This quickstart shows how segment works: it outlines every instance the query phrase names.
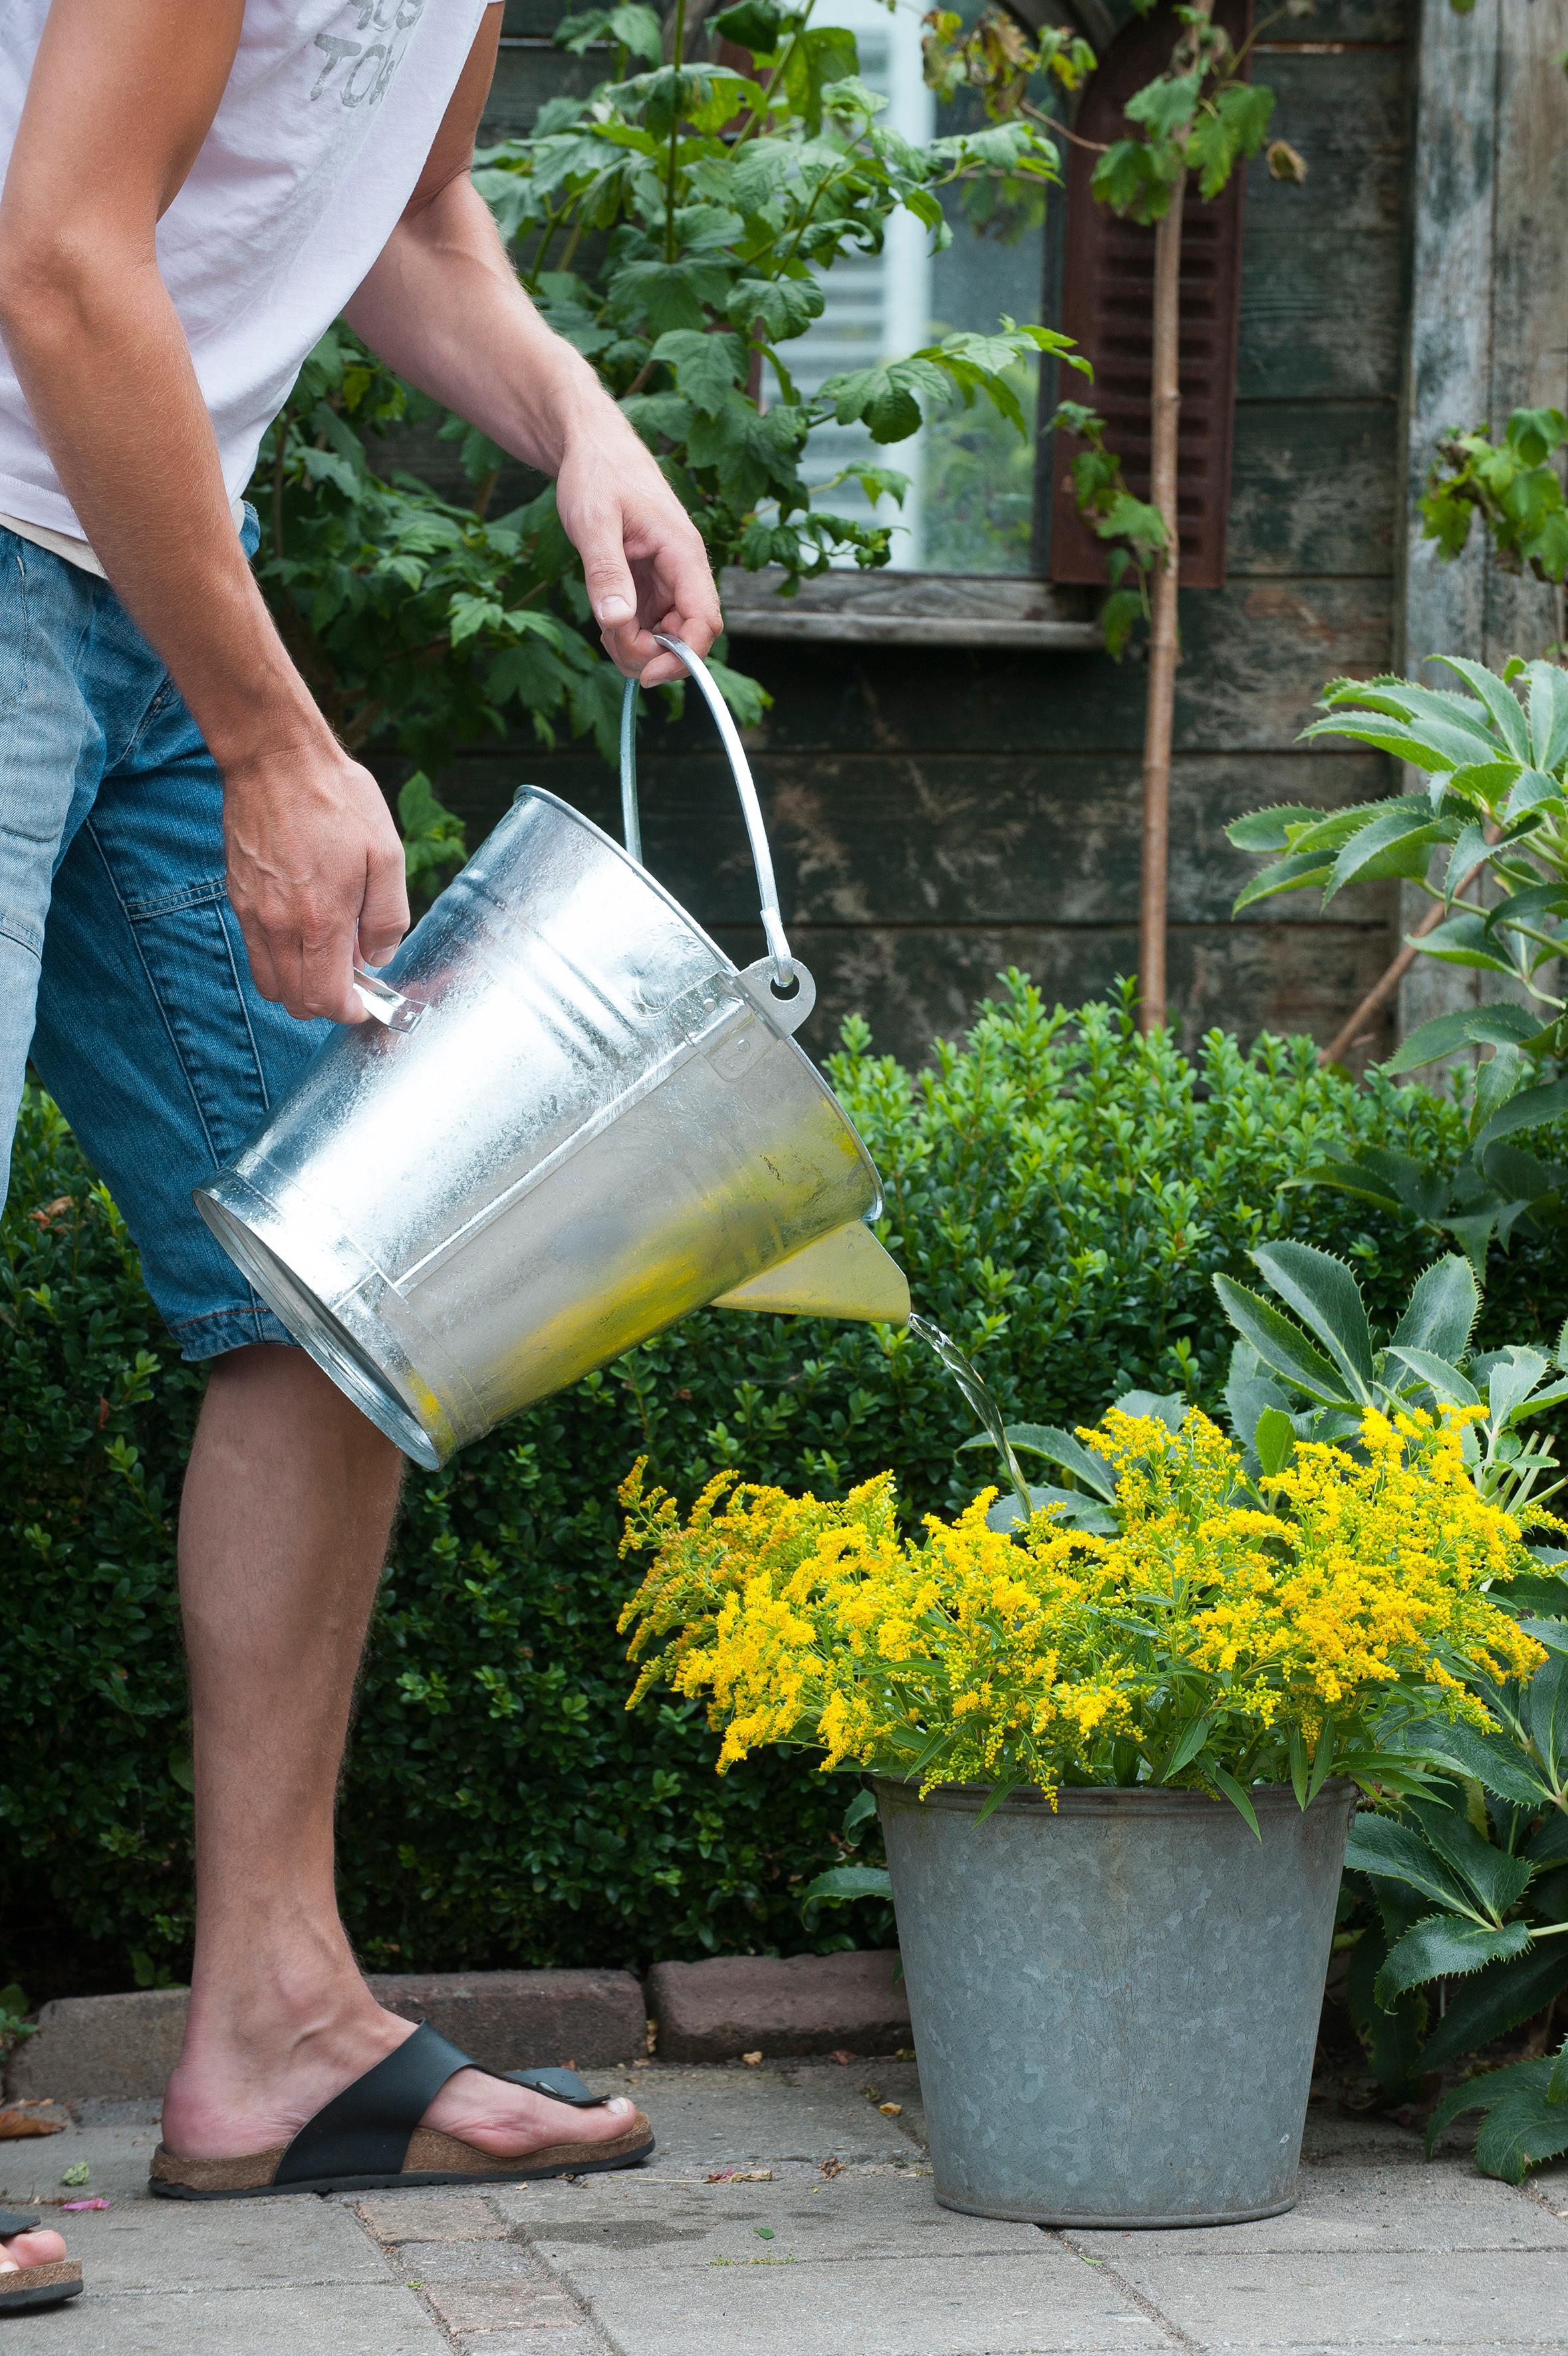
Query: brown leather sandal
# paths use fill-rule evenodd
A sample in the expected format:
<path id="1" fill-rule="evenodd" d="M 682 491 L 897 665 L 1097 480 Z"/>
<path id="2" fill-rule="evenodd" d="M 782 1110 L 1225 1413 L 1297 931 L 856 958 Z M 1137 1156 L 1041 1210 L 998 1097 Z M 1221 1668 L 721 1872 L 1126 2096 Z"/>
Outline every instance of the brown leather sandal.
<path id="1" fill-rule="evenodd" d="M 419 2123 L 439 2089 L 460 2069 L 483 2067 L 423 2021 L 413 2035 L 322 2108 L 285 2146 L 230 2159 L 183 2158 L 160 2143 L 152 2161 L 149 2190 L 158 2197 L 199 2200 L 537 2179 L 622 2169 L 640 2162 L 655 2147 L 648 2118 L 636 2109 L 623 2135 L 593 2142 L 566 2139 L 510 2160 Z M 580 2077 L 566 2069 L 487 2072 L 576 2109 L 603 2106 L 610 2098 L 593 2094 Z"/>
<path id="2" fill-rule="evenodd" d="M 54 2307 L 80 2296 L 84 2286 L 80 2261 L 68 2260 L 27 2266 L 12 2265 L 0 2274 L 0 2317 Z M 42 2220 L 36 2214 L 23 2214 L 0 2209 L 0 2243 L 39 2227 Z"/>

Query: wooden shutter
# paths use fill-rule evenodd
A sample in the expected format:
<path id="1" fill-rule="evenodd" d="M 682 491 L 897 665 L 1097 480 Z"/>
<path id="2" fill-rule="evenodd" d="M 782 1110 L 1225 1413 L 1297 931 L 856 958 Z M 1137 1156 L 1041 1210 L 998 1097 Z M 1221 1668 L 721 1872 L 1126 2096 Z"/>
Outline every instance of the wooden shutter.
<path id="1" fill-rule="evenodd" d="M 1219 199 L 1203 204 L 1189 181 L 1184 224 L 1181 304 L 1178 527 L 1182 586 L 1223 586 L 1237 367 L 1244 173 L 1240 167 Z M 1149 488 L 1153 280 L 1155 231 L 1120 219 L 1090 195 L 1095 155 L 1072 145 L 1069 147 L 1062 327 L 1095 366 L 1093 386 L 1063 369 L 1061 396 L 1091 403 L 1106 420 L 1108 445 L 1120 456 L 1130 488 L 1145 498 Z M 1167 63 L 1181 27 L 1168 4 L 1121 31 L 1090 80 L 1072 127 L 1084 138 L 1106 145 L 1134 131 L 1122 112 L 1127 99 L 1156 77 Z M 1079 444 L 1058 434 L 1053 454 L 1050 577 L 1060 583 L 1105 583 L 1108 552 L 1078 514 L 1069 466 Z M 1250 27 L 1251 0 L 1219 0 L 1213 14 L 1239 47 Z"/>

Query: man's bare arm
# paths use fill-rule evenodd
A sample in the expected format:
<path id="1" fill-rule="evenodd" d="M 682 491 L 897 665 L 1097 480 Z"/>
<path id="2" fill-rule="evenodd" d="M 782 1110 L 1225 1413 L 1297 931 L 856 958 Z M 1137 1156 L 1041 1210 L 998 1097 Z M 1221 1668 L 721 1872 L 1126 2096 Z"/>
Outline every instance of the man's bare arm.
<path id="1" fill-rule="evenodd" d="M 556 477 L 561 519 L 583 557 L 587 585 L 607 650 L 624 669 L 651 685 L 680 676 L 681 665 L 653 645 L 651 627 L 669 628 L 705 653 L 723 625 L 703 544 L 649 453 L 581 356 L 546 327 L 518 282 L 489 211 L 468 177 L 476 135 L 493 70 L 502 9 L 489 7 L 474 48 L 403 218 L 346 312 L 350 325 L 390 366 L 478 427 L 503 449 Z"/>
<path id="2" fill-rule="evenodd" d="M 230 888 L 259 989 L 296 1014 L 362 1019 L 349 980 L 355 933 L 372 962 L 388 956 L 408 923 L 400 844 L 375 781 L 338 745 L 280 640 L 238 544 L 215 441 L 181 327 L 156 265 L 156 226 L 184 182 L 220 101 L 240 37 L 242 0 L 52 0 L 0 202 L 0 331 L 59 476 L 115 589 L 167 665 L 223 773 Z"/>

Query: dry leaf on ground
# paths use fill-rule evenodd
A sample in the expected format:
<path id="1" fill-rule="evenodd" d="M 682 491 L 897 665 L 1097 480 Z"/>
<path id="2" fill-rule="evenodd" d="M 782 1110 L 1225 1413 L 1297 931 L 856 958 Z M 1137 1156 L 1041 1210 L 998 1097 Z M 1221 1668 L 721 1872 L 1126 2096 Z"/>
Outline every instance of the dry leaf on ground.
<path id="1" fill-rule="evenodd" d="M 27 2103 L 0 2110 L 0 2141 L 48 2136 L 64 2131 L 68 2123 L 64 2118 L 50 2116 Z"/>

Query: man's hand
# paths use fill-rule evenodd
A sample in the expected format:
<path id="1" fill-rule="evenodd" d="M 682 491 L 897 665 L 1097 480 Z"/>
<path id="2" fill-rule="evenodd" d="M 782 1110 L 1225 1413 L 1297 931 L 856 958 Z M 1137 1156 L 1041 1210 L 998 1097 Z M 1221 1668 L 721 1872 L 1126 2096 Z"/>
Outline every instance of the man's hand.
<path id="1" fill-rule="evenodd" d="M 350 981 L 356 940 L 362 961 L 375 967 L 388 960 L 409 924 L 403 846 L 375 778 L 334 744 L 324 750 L 319 742 L 231 762 L 225 768 L 224 812 L 229 896 L 243 932 L 254 980 L 262 995 L 302 1020 L 324 1016 L 348 1024 L 367 1019 Z"/>
<path id="2" fill-rule="evenodd" d="M 650 687 L 685 676 L 682 663 L 654 645 L 653 630 L 681 637 L 699 654 L 706 654 L 724 626 L 704 543 L 648 451 L 613 411 L 569 443 L 557 477 L 557 505 L 563 524 L 582 558 L 590 601 L 607 651 L 623 672 Z"/>

